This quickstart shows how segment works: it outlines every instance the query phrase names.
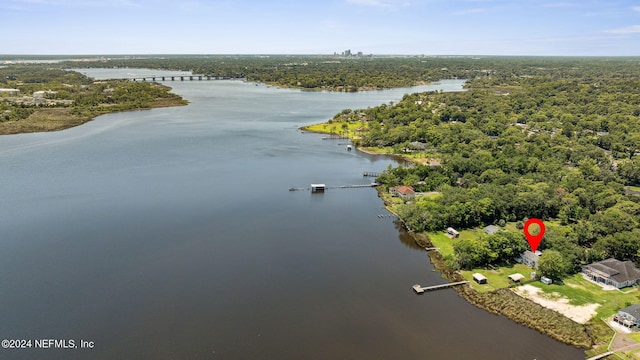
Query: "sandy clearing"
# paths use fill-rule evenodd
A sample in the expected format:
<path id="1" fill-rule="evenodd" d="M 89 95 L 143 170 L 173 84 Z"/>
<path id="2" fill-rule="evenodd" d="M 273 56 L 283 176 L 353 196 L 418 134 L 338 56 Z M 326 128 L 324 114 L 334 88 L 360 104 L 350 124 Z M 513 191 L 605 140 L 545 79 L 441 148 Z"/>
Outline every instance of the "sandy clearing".
<path id="1" fill-rule="evenodd" d="M 583 324 L 596 315 L 596 309 L 601 305 L 599 304 L 573 305 L 569 304 L 569 299 L 557 293 L 550 294 L 546 294 L 540 289 L 531 285 L 523 285 L 512 289 L 515 293 L 523 297 L 531 300 L 545 307 L 556 311 L 571 319 L 576 322 Z"/>

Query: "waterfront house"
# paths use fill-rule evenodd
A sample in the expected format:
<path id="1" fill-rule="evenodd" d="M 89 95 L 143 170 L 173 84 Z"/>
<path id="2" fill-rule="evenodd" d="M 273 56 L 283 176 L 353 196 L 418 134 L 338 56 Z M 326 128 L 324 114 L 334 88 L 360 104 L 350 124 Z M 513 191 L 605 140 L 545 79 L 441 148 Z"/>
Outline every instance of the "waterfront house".
<path id="1" fill-rule="evenodd" d="M 496 233 L 500 231 L 500 228 L 494 225 L 489 225 L 484 228 L 485 233 L 489 235 L 495 234 Z"/>
<path id="2" fill-rule="evenodd" d="M 0 95 L 5 94 L 11 96 L 15 96 L 19 95 L 20 91 L 19 89 L 5 88 L 0 88 Z"/>
<path id="3" fill-rule="evenodd" d="M 631 261 L 622 261 L 612 258 L 604 260 L 588 265 L 582 267 L 582 273 L 588 278 L 595 282 L 616 287 L 617 288 L 622 288 L 635 285 L 640 283 L 640 272 Z"/>
<path id="4" fill-rule="evenodd" d="M 472 276 L 474 281 L 475 281 L 479 284 L 486 284 L 488 280 L 487 279 L 485 276 L 479 273 L 474 273 Z"/>
<path id="5" fill-rule="evenodd" d="M 411 186 L 395 186 L 397 187 L 392 187 L 389 189 L 389 193 L 395 196 L 397 196 L 404 200 L 410 200 L 414 198 L 416 194 L 414 190 Z"/>
<path id="6" fill-rule="evenodd" d="M 616 321 L 628 327 L 635 325 L 640 327 L 640 304 L 636 304 L 622 309 L 618 311 L 618 318 Z"/>
<path id="7" fill-rule="evenodd" d="M 454 229 L 455 228 L 449 227 L 446 230 L 447 234 L 452 238 L 458 238 L 460 234 L 459 233 L 459 232 Z"/>
<path id="8" fill-rule="evenodd" d="M 539 250 L 534 253 L 529 250 L 525 250 L 519 257 L 515 259 L 517 261 L 516 262 L 524 264 L 534 269 L 538 268 L 538 263 L 541 253 Z"/>
<path id="9" fill-rule="evenodd" d="M 413 148 L 417 150 L 421 150 L 424 151 L 425 149 L 425 144 L 421 142 L 415 141 L 413 142 L 410 143 L 410 144 Z"/>

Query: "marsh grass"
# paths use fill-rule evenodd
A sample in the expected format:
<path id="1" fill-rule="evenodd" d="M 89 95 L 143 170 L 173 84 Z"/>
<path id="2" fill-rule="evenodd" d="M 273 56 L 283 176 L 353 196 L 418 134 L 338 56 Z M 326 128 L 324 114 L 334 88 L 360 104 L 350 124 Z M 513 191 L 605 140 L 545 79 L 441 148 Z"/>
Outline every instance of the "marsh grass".
<path id="1" fill-rule="evenodd" d="M 56 107 L 48 107 L 36 108 L 28 118 L 15 121 L 0 122 L 0 135 L 25 133 L 57 131 L 66 129 L 83 124 L 91 120 L 100 115 L 116 112 L 176 106 L 186 105 L 188 102 L 177 96 L 163 98 L 158 98 L 153 101 L 147 106 L 140 107 L 131 105 L 121 104 L 104 104 L 96 107 L 90 108 Z"/>
<path id="2" fill-rule="evenodd" d="M 590 335 L 586 326 L 577 323 L 554 311 L 519 296 L 508 289 L 500 289 L 482 293 L 469 286 L 457 286 L 456 290 L 464 299 L 479 307 L 492 313 L 506 316 L 516 322 L 548 335 L 561 342 L 585 349 L 591 348 L 595 340 Z M 447 267 L 442 254 L 430 251 L 429 255 L 434 266 L 450 281 L 460 281 L 464 280 L 463 276 Z M 432 245 L 436 245 L 421 237 L 420 241 Z"/>

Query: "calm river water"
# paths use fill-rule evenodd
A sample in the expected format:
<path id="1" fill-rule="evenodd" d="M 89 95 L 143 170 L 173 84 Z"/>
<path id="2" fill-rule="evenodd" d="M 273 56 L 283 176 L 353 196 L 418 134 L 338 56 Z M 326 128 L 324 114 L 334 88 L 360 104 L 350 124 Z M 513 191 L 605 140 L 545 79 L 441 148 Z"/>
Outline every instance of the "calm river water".
<path id="1" fill-rule="evenodd" d="M 326 120 L 344 108 L 360 108 L 400 99 L 405 92 L 437 88 L 460 89 L 461 81 L 444 81 L 439 86 L 348 94 L 280 89 L 238 81 L 188 81 L 166 83 L 191 102 L 190 106 L 106 115 L 82 126 L 60 132 L 0 137 L 0 245 L 0 336 L 4 339 L 60 339 L 95 342 L 94 349 L 0 349 L 0 358 L 85 359 L 446 359 L 580 359 L 583 353 L 499 316 L 488 314 L 463 301 L 452 289 L 416 296 L 410 286 L 437 284 L 444 281 L 432 267 L 425 252 L 418 249 L 390 217 L 378 218 L 378 214 L 387 214 L 374 189 L 335 189 L 318 196 L 307 191 L 288 191 L 288 187 L 306 187 L 315 182 L 337 185 L 369 183 L 371 179 L 362 177 L 363 171 L 380 171 L 393 161 L 347 150 L 337 141 L 298 131 L 298 126 Z M 94 77 L 115 77 L 128 72 L 151 74 L 147 70 L 90 70 Z"/>

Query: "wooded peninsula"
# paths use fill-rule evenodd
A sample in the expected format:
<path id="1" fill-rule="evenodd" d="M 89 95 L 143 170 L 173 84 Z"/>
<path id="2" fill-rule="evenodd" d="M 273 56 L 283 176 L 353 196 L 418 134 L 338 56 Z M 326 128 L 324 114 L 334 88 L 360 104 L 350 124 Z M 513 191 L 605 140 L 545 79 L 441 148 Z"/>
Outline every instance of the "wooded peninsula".
<path id="1" fill-rule="evenodd" d="M 596 59 L 496 59 L 494 64 L 483 63 L 481 71 L 468 59 L 473 76 L 467 76 L 466 91 L 451 93 L 431 92 L 405 95 L 402 101 L 359 110 L 346 109 L 327 122 L 306 129 L 349 136 L 357 146 L 371 152 L 401 156 L 411 164 L 390 168 L 376 179 L 381 185 L 380 193 L 391 211 L 396 213 L 424 246 L 437 247 L 439 251 L 430 253 L 435 264 L 451 281 L 470 280 L 473 288 L 460 287 L 462 296 L 487 310 L 503 314 L 565 342 L 588 349 L 590 355 L 602 353 L 613 334 L 603 320 L 610 319 L 620 309 L 640 302 L 637 284 L 621 293 L 604 291 L 579 274 L 585 266 L 608 259 L 640 264 L 640 145 L 640 74 L 638 58 Z M 525 280 L 549 296 L 564 299 L 575 306 L 592 305 L 597 309 L 584 326 L 555 317 L 555 313 L 523 299 L 507 289 L 521 286 L 523 282 L 507 282 L 507 275 L 535 271 L 537 278 Z M 527 218 L 540 218 L 547 224 L 535 270 L 516 262 L 528 248 L 522 229 Z M 471 276 L 481 273 L 490 279 L 487 285 L 476 284 Z M 539 282 L 540 275 L 555 282 L 550 285 Z M 391 196 L 402 187 L 409 190 L 401 196 Z"/>
<path id="2" fill-rule="evenodd" d="M 184 105 L 188 103 L 179 96 L 171 93 L 169 87 L 156 83 L 146 83 L 115 79 L 111 80 L 95 81 L 77 72 L 52 67 L 52 64 L 36 64 L 34 65 L 12 65 L 0 67 L 0 135 L 62 130 L 85 123 L 100 115 L 115 112 Z"/>

